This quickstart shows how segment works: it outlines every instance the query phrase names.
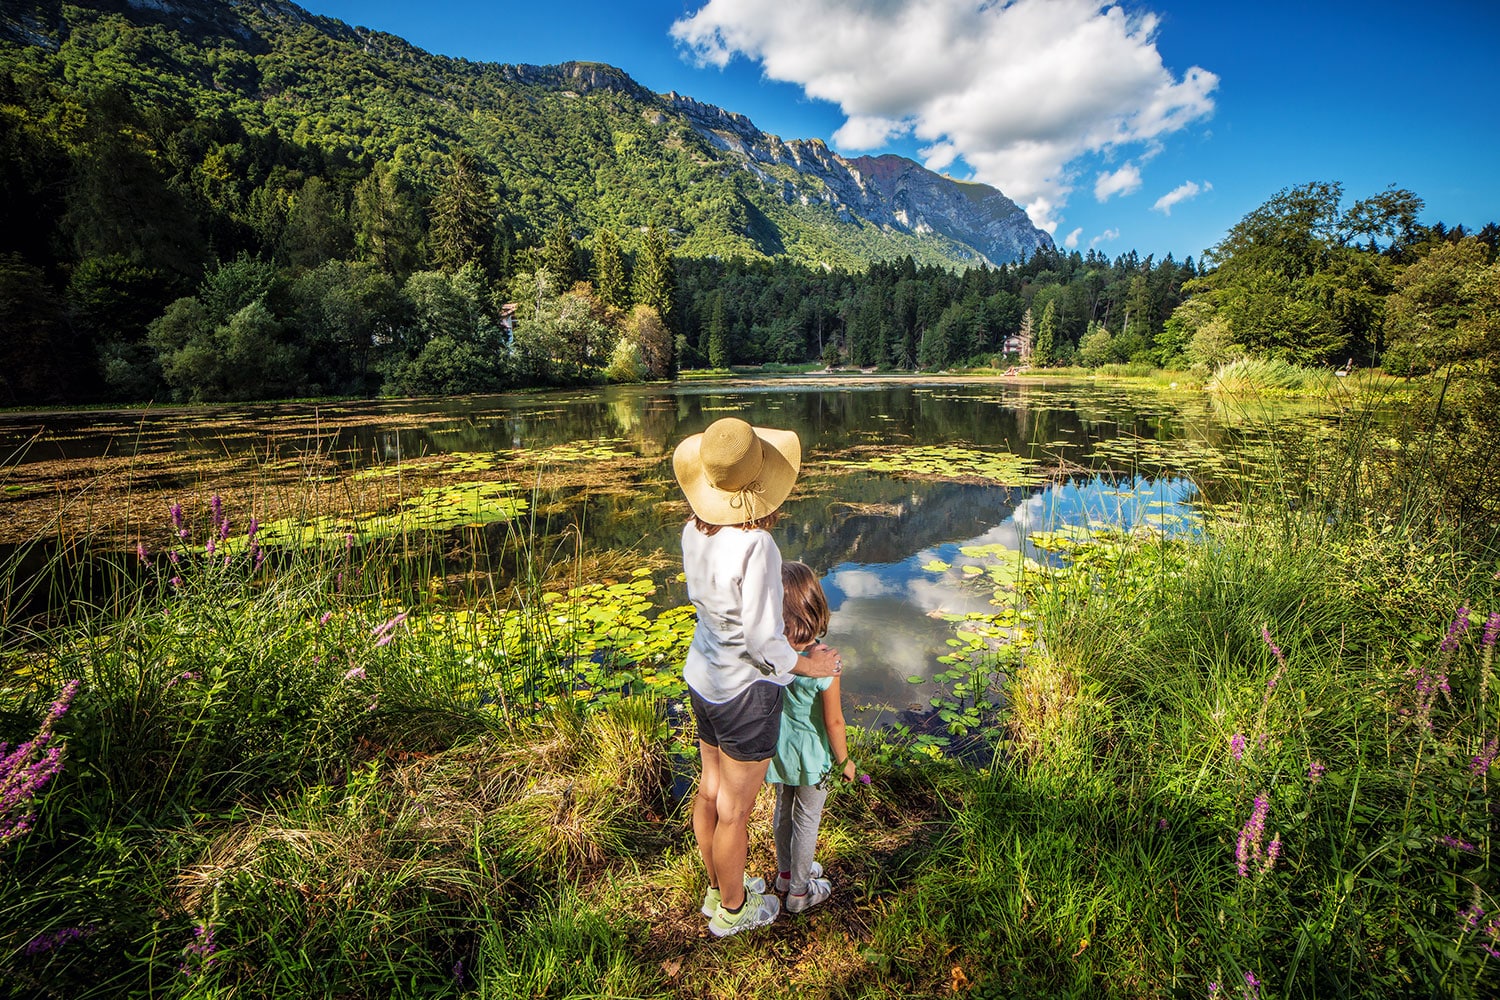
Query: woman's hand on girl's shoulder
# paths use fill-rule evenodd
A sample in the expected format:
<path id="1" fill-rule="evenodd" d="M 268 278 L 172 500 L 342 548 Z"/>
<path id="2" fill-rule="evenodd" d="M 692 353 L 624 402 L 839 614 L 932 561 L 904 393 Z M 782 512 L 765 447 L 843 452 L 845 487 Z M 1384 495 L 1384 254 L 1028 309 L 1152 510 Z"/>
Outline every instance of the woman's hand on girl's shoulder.
<path id="1" fill-rule="evenodd" d="M 839 676 L 842 668 L 842 660 L 838 651 L 821 642 L 803 652 L 796 667 L 793 668 L 793 673 L 801 676 L 817 678 Z"/>

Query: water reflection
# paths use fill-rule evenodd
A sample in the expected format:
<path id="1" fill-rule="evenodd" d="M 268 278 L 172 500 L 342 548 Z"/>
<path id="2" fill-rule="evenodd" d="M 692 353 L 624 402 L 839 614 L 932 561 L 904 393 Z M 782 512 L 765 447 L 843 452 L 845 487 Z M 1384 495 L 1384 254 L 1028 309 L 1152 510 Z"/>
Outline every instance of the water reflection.
<path id="1" fill-rule="evenodd" d="M 928 679 L 945 668 L 937 660 L 947 652 L 954 627 L 940 615 L 993 612 L 992 585 L 925 568 L 935 564 L 983 566 L 985 561 L 962 550 L 995 546 L 1041 561 L 1057 563 L 1062 557 L 1032 543 L 1033 534 L 1077 526 L 1106 525 L 1129 531 L 1148 526 L 1172 534 L 1195 531 L 1197 515 L 1192 503 L 1198 487 L 1184 478 L 1098 477 L 1039 488 L 1016 503 L 1009 501 L 1014 491 L 993 488 L 994 502 L 988 507 L 970 495 L 967 505 L 977 510 L 1010 508 L 998 521 L 975 529 L 972 519 L 955 525 L 939 515 L 930 525 L 908 525 L 907 537 L 945 535 L 902 554 L 889 547 L 890 559 L 842 561 L 828 567 L 823 581 L 833 614 L 828 641 L 842 650 L 849 668 L 842 684 L 858 703 L 867 706 L 861 716 L 864 724 L 881 725 L 905 709 L 924 709 L 935 688 L 931 683 L 911 684 L 909 677 Z M 889 541 L 901 533 L 881 533 Z M 931 507 L 916 506 L 925 515 Z"/>

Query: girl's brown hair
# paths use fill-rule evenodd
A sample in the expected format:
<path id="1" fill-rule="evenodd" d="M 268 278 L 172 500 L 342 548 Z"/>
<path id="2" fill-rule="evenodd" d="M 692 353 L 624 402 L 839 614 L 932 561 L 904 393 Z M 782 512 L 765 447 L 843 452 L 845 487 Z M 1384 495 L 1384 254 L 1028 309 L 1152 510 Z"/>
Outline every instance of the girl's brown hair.
<path id="1" fill-rule="evenodd" d="M 800 647 L 808 645 L 825 634 L 829 626 L 830 614 L 825 595 L 817 578 L 809 566 L 799 561 L 783 561 L 781 574 L 784 592 L 784 617 L 786 637 L 793 646 Z"/>
<path id="2" fill-rule="evenodd" d="M 732 526 L 743 530 L 760 529 L 770 531 L 779 520 L 782 511 L 777 510 L 759 519 Z M 690 519 L 698 531 L 708 536 L 712 536 L 725 527 L 731 526 L 714 524 L 703 520 L 694 512 Z"/>

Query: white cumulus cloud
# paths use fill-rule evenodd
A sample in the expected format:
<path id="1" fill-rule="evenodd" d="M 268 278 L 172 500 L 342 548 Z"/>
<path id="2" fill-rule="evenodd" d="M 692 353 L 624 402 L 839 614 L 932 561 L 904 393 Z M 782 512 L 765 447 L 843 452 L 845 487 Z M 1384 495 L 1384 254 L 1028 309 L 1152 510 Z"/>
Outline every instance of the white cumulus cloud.
<path id="1" fill-rule="evenodd" d="M 1100 173 L 1096 179 L 1094 187 L 1094 193 L 1097 200 L 1102 203 L 1117 194 L 1128 195 L 1140 188 L 1142 179 L 1139 169 L 1133 163 L 1127 163 L 1117 170 L 1109 173 Z"/>
<path id="2" fill-rule="evenodd" d="M 1085 0 L 853 0 L 710 0 L 672 25 L 671 34 L 700 65 L 725 66 L 737 54 L 759 63 L 766 78 L 798 84 L 809 97 L 836 103 L 846 120 L 832 138 L 837 147 L 851 151 L 877 148 L 892 138 L 911 135 L 924 144 L 921 154 L 928 169 L 942 170 L 960 158 L 973 169 L 975 179 L 996 186 L 1025 207 L 1035 223 L 1053 232 L 1074 185 L 1079 157 L 1130 147 L 1159 148 L 1160 139 L 1212 114 L 1217 75 L 1194 65 L 1179 76 L 1165 66 L 1154 42 L 1159 23 L 1155 13 Z"/>
<path id="3" fill-rule="evenodd" d="M 1172 207 L 1183 201 L 1191 199 L 1204 192 L 1212 190 L 1212 185 L 1206 181 L 1202 186 L 1192 181 L 1187 181 L 1160 197 L 1152 206 L 1153 210 L 1160 211 L 1166 215 L 1170 215 Z"/>
<path id="4" fill-rule="evenodd" d="M 1082 226 L 1073 230 L 1067 235 L 1063 241 L 1064 247 L 1068 249 L 1075 249 L 1078 245 L 1083 230 Z"/>
<path id="5" fill-rule="evenodd" d="M 1100 243 L 1109 242 L 1119 238 L 1120 232 L 1119 228 L 1108 228 L 1091 239 L 1089 244 L 1091 248 L 1096 248 Z"/>

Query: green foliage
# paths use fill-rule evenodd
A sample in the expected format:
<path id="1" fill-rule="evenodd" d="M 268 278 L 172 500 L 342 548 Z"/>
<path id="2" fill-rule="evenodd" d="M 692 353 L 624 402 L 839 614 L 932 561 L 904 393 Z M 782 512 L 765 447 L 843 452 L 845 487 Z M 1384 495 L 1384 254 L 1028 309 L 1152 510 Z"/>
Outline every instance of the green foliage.
<path id="1" fill-rule="evenodd" d="M 1223 365 L 1216 370 L 1205 386 L 1206 391 L 1224 394 L 1248 393 L 1252 394 L 1270 391 L 1303 392 L 1317 386 L 1326 386 L 1330 379 L 1327 370 L 1309 369 L 1274 358 L 1271 359 L 1240 359 Z"/>
<path id="2" fill-rule="evenodd" d="M 1082 364 L 1091 367 L 1096 367 L 1119 360 L 1115 339 L 1102 324 L 1093 323 L 1079 344 L 1078 359 Z"/>

